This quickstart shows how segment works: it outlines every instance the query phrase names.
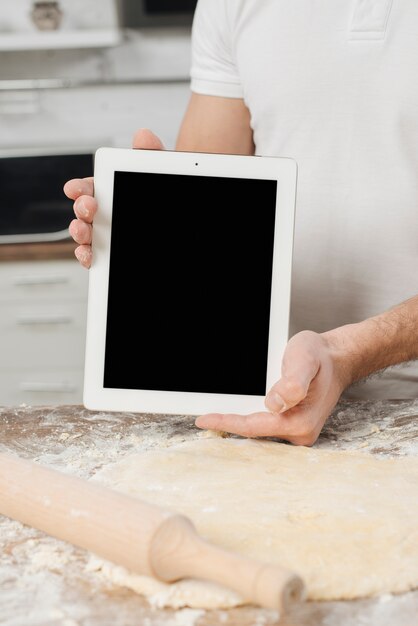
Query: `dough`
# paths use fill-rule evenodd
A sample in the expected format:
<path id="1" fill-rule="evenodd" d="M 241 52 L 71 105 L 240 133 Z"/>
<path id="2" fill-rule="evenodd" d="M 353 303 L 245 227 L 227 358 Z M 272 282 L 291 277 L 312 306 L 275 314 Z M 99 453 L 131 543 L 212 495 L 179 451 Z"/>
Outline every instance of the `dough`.
<path id="1" fill-rule="evenodd" d="M 383 458 L 364 453 L 319 450 L 265 441 L 214 438 L 193 440 L 169 447 L 127 457 L 101 470 L 94 478 L 118 490 L 187 515 L 192 519 L 199 533 L 213 543 L 249 556 L 280 564 L 299 573 L 305 581 L 310 599 L 348 599 L 409 590 L 418 586 L 418 458 Z M 221 608 L 241 604 L 242 600 L 236 594 L 215 585 L 185 580 L 169 585 L 110 566 L 102 567 L 110 578 L 153 597 L 160 606 Z"/>

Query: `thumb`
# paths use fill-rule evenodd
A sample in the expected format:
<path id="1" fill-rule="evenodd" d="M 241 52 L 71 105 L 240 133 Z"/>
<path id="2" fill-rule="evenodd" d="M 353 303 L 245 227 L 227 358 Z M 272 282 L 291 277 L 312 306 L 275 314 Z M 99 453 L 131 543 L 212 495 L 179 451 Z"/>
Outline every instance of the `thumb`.
<path id="1" fill-rule="evenodd" d="M 282 378 L 274 384 L 265 399 L 265 406 L 273 413 L 281 413 L 300 403 L 307 395 L 312 381 L 320 369 L 322 345 L 318 334 L 310 331 L 303 331 L 291 338 L 287 345 L 283 356 L 282 367 Z"/>
<path id="2" fill-rule="evenodd" d="M 164 150 L 164 146 L 159 138 L 150 130 L 145 128 L 140 128 L 134 135 L 132 147 L 135 149 L 162 150 Z"/>

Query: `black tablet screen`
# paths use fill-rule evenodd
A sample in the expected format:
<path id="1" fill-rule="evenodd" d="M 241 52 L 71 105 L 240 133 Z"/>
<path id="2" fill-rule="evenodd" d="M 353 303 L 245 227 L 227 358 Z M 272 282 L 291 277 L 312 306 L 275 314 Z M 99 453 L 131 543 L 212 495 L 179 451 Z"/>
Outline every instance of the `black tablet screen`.
<path id="1" fill-rule="evenodd" d="M 265 395 L 266 380 L 277 181 L 269 180 L 123 172 L 115 171 L 105 357 L 104 387 L 110 388 L 253 395 Z"/>

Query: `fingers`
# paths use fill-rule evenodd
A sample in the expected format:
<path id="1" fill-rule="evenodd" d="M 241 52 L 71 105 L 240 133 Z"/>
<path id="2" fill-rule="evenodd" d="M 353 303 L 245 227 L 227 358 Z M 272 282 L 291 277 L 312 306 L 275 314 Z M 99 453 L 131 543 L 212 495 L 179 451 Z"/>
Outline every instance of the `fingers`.
<path id="1" fill-rule="evenodd" d="M 86 195 L 82 195 L 75 200 L 74 205 L 74 211 L 76 216 L 81 220 L 88 223 L 92 223 L 95 215 L 97 211 L 97 203 L 96 199 L 90 196 Z"/>
<path id="2" fill-rule="evenodd" d="M 216 413 L 199 416 L 195 421 L 195 425 L 200 428 L 215 430 L 220 430 L 248 437 L 261 436 L 272 436 L 277 430 L 279 417 L 268 413 L 261 412 L 248 415 L 230 414 L 216 414 Z"/>
<path id="3" fill-rule="evenodd" d="M 296 414 L 294 410 L 287 414 L 275 415 L 265 412 L 254 413 L 246 416 L 235 414 L 210 414 L 199 416 L 194 423 L 199 428 L 228 432 L 246 437 L 273 437 L 282 439 L 297 445 L 313 445 L 319 435 L 321 428 L 317 421 L 312 419 L 307 410 L 301 409 Z"/>
<path id="4" fill-rule="evenodd" d="M 164 146 L 159 138 L 150 130 L 145 128 L 140 128 L 135 134 L 133 140 L 133 148 L 136 149 L 162 150 L 164 150 Z"/>
<path id="5" fill-rule="evenodd" d="M 69 199 L 75 200 L 79 197 L 83 195 L 89 196 L 93 196 L 94 192 L 93 177 L 78 179 L 72 179 L 66 182 L 63 188 L 65 194 Z"/>
<path id="6" fill-rule="evenodd" d="M 75 219 L 70 223 L 69 230 L 70 234 L 76 243 L 83 244 L 91 244 L 92 238 L 92 226 L 79 219 Z"/>
<path id="7" fill-rule="evenodd" d="M 81 245 L 76 248 L 74 252 L 77 259 L 83 267 L 89 269 L 91 265 L 92 259 L 92 250 L 90 246 L 86 245 Z"/>
<path id="8" fill-rule="evenodd" d="M 266 408 L 273 413 L 279 414 L 298 404 L 307 396 L 311 383 L 319 372 L 323 348 L 319 336 L 315 333 L 307 331 L 296 334 L 288 343 L 283 358 L 281 379 L 272 386 L 265 399 Z"/>

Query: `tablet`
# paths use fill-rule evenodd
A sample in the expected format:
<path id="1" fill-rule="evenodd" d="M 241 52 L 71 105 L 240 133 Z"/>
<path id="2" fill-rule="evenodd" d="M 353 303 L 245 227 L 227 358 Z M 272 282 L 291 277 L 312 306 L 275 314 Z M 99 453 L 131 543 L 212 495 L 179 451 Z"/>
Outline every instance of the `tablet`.
<path id="1" fill-rule="evenodd" d="M 83 402 L 86 408 L 96 410 L 198 415 L 211 412 L 246 413 L 263 410 L 265 394 L 280 376 L 282 354 L 288 339 L 292 255 L 296 186 L 296 162 L 287 158 L 108 148 L 99 148 L 95 155 L 94 186 L 99 209 L 94 220 L 92 245 L 93 259 L 89 274 L 89 284 Z"/>

